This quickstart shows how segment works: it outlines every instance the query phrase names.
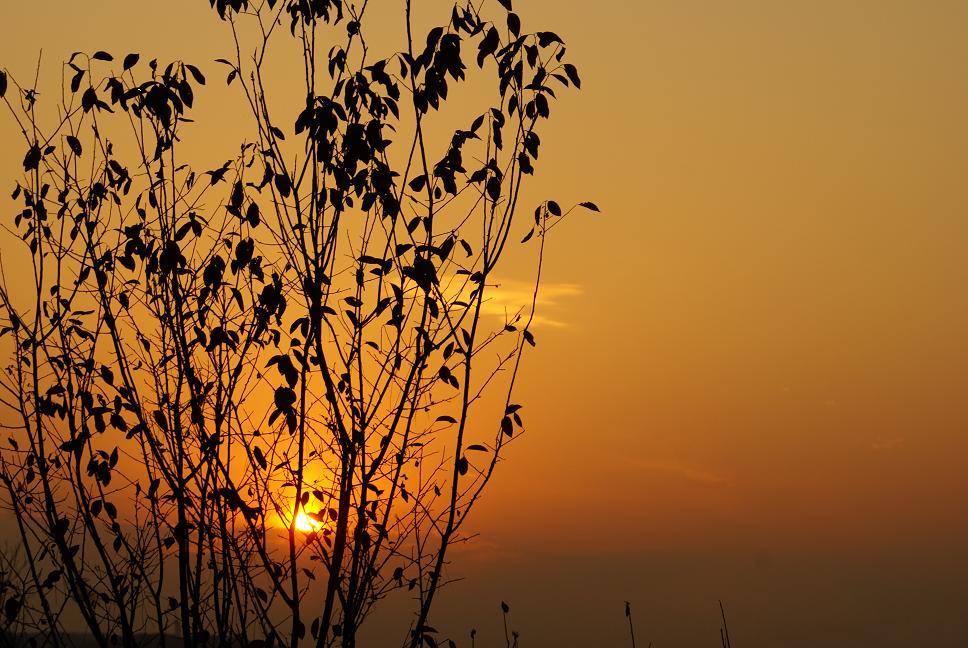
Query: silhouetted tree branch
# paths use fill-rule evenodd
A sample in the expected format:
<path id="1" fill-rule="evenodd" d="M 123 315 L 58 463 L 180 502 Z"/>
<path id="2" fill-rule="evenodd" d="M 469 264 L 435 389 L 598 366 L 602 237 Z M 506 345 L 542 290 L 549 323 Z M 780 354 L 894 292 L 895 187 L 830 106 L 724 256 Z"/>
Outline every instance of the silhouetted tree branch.
<path id="1" fill-rule="evenodd" d="M 0 324 L 9 358 L 0 389 L 10 435 L 0 455 L 3 503 L 16 522 L 25 564 L 0 564 L 6 631 L 57 637 L 79 620 L 99 646 L 137 646 L 145 635 L 197 645 L 354 646 L 359 628 L 377 602 L 396 591 L 413 598 L 415 619 L 403 643 L 436 645 L 430 609 L 446 577 L 448 552 L 523 420 L 513 395 L 522 356 L 534 344 L 533 325 L 547 233 L 566 215 L 554 200 L 539 204 L 523 244 L 533 251 L 537 270 L 532 301 L 502 322 L 484 315 L 499 266 L 512 241 L 522 186 L 533 172 L 555 89 L 581 83 L 560 38 L 551 32 L 524 33 L 507 0 L 492 20 L 472 4 L 453 6 L 449 21 L 415 40 L 409 1 L 402 5 L 408 49 L 375 59 L 366 40 L 367 7 L 334 0 L 210 0 L 237 47 L 221 64 L 254 128 L 236 155 L 217 168 L 196 173 L 184 152 L 190 112 L 205 75 L 194 64 L 77 53 L 67 63 L 58 121 L 48 125 L 38 115 L 39 92 L 2 73 L 0 94 L 23 134 L 24 174 L 12 195 L 23 207 L 8 228 L 22 243 L 28 265 L 4 258 L 0 294 Z M 286 37 L 298 42 L 304 78 L 294 121 L 269 92 L 267 53 Z M 440 144 L 428 134 L 454 87 L 469 80 L 495 84 L 495 98 Z"/>

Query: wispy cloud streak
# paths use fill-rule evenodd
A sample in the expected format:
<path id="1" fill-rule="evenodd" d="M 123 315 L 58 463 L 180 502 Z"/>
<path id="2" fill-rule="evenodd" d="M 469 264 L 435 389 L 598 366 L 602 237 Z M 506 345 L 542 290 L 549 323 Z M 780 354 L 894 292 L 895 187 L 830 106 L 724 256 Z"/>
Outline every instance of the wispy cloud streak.
<path id="1" fill-rule="evenodd" d="M 524 318 L 530 308 L 533 297 L 534 285 L 518 280 L 497 280 L 493 286 L 488 286 L 482 308 L 483 314 L 509 320 L 520 312 Z M 536 312 L 532 326 L 568 327 L 567 319 L 561 316 L 559 305 L 562 301 L 580 295 L 582 290 L 580 285 L 571 283 L 544 283 L 539 287 Z"/>

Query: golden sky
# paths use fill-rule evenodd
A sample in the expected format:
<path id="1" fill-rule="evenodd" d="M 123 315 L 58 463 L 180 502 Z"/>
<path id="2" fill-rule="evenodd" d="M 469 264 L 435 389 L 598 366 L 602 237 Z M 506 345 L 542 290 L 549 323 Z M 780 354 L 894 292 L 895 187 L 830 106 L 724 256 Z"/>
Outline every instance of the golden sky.
<path id="1" fill-rule="evenodd" d="M 718 645 L 717 598 L 725 599 L 736 646 L 964 646 L 968 630 L 968 335 L 968 4 L 962 0 L 684 0 L 565 2 L 516 0 L 526 28 L 550 28 L 562 35 L 583 75 L 583 91 L 561 96 L 546 132 L 530 200 L 596 201 L 603 214 L 577 214 L 553 236 L 537 351 L 529 356 L 520 392 L 529 432 L 516 442 L 476 520 L 481 536 L 461 557 L 469 581 L 455 585 L 442 602 L 458 626 L 498 627 L 500 598 L 511 601 L 515 624 L 531 647 L 625 643 L 623 600 L 632 600 L 638 638 L 664 645 Z M 210 76 L 211 98 L 198 97 L 196 118 L 207 134 L 199 154 L 230 145 L 247 122 L 225 100 L 214 58 L 224 55 L 227 33 L 204 1 L 53 0 L 42 3 L 4 2 L 0 8 L 0 64 L 22 79 L 31 76 L 41 47 L 48 76 L 75 50 L 105 49 L 195 62 Z M 1 171 L 8 186 L 21 161 L 8 119 L 3 121 Z M 399 16 L 392 0 L 380 0 L 388 35 Z"/>

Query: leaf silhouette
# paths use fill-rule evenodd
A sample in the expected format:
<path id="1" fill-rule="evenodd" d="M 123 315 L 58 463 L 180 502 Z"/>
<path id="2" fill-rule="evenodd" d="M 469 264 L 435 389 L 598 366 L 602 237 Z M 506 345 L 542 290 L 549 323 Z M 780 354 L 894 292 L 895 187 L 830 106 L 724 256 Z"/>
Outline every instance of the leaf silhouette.
<path id="1" fill-rule="evenodd" d="M 75 155 L 80 156 L 82 153 L 82 147 L 79 140 L 75 137 L 69 134 L 66 138 L 67 143 L 69 147 Z"/>
<path id="2" fill-rule="evenodd" d="M 35 170 L 38 168 L 41 157 L 41 149 L 36 143 L 29 148 L 23 160 L 23 166 L 25 171 L 30 171 Z"/>

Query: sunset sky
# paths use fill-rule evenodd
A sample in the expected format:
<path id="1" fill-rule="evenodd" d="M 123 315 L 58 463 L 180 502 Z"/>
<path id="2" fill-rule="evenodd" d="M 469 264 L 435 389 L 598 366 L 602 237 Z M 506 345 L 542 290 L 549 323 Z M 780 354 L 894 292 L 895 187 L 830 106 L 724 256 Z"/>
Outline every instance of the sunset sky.
<path id="1" fill-rule="evenodd" d="M 551 29 L 562 36 L 582 75 L 582 92 L 562 92 L 545 131 L 537 175 L 524 199 L 525 215 L 540 200 L 596 201 L 603 213 L 576 213 L 551 236 L 536 349 L 527 359 L 517 400 L 525 404 L 527 433 L 514 443 L 473 524 L 480 536 L 454 554 L 453 574 L 467 577 L 446 589 L 434 616 L 456 636 L 478 627 L 478 646 L 504 645 L 499 602 L 506 600 L 524 647 L 629 646 L 623 602 L 631 600 L 638 646 L 719 646 L 719 599 L 723 599 L 736 648 L 968 645 L 968 230 L 968 5 L 964 0 L 680 0 L 569 2 L 515 0 L 526 29 Z M 42 78 L 53 95 L 61 63 L 75 50 L 125 52 L 195 63 L 209 76 L 209 88 L 198 95 L 195 132 L 201 167 L 220 164 L 237 150 L 238 131 L 251 123 L 234 108 L 215 59 L 228 53 L 229 33 L 204 1 L 52 0 L 44 3 L 2 2 L 0 67 L 29 80 L 43 48 Z M 23 156 L 8 115 L 0 119 L 4 211 Z M 395 0 L 371 1 L 390 39 L 401 39 L 402 10 Z M 448 3 L 424 0 L 419 12 L 446 21 Z M 511 267 L 502 293 L 512 302 L 521 286 Z"/>

